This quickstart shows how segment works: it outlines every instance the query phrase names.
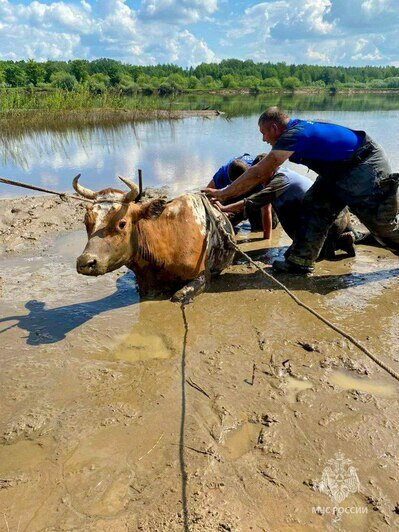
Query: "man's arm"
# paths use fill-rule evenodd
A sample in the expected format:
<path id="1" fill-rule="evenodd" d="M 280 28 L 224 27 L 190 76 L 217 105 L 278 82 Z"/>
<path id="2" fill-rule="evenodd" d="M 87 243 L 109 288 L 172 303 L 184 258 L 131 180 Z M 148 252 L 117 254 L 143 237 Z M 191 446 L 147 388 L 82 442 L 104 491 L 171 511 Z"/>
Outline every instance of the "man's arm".
<path id="1" fill-rule="evenodd" d="M 279 150 L 272 150 L 265 158 L 255 165 L 251 167 L 246 171 L 236 180 L 230 185 L 221 190 L 217 190 L 210 188 L 203 189 L 202 192 L 206 193 L 207 195 L 215 198 L 220 201 L 224 201 L 230 198 L 242 195 L 244 194 L 259 184 L 267 185 L 278 167 L 291 156 L 294 152 Z"/>
<path id="2" fill-rule="evenodd" d="M 244 208 L 244 200 L 240 200 L 240 201 L 227 205 L 223 205 L 218 201 L 216 201 L 214 205 L 221 211 L 227 213 L 236 213 L 241 212 Z"/>
<path id="3" fill-rule="evenodd" d="M 207 186 L 207 188 L 210 188 L 215 189 L 216 187 L 214 180 L 215 179 L 212 179 Z"/>

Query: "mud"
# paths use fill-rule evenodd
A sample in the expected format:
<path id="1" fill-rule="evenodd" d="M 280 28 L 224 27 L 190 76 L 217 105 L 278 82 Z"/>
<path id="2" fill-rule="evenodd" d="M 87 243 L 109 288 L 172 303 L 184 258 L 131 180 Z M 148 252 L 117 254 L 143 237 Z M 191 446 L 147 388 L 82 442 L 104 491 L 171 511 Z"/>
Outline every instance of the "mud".
<path id="1" fill-rule="evenodd" d="M 60 196 L 41 195 L 31 197 L 27 196 L 7 199 L 0 199 L 0 255 L 5 253 L 10 254 L 23 252 L 41 245 L 42 251 L 48 244 L 51 237 L 62 232 L 81 229 L 85 211 L 85 202 L 63 196 L 61 200 Z M 168 187 L 160 188 L 145 188 L 142 198 L 144 202 L 157 197 L 168 197 Z M 15 190 L 10 186 L 10 194 Z"/>
<path id="2" fill-rule="evenodd" d="M 0 259 L 1 282 L 0 325 L 1 348 L 0 493 L 1 530 L 64 530 L 145 531 L 166 530 L 231 531 L 385 530 L 399 528 L 398 472 L 399 384 L 348 343 L 300 308 L 241 259 L 228 269 L 184 311 L 167 300 L 139 302 L 133 275 L 124 269 L 96 279 L 75 274 L 75 259 L 86 243 L 83 230 L 66 233 L 18 253 L 3 253 Z M 398 260 L 389 251 L 362 246 L 356 258 L 318 264 L 316 274 L 308 279 L 284 278 L 294 293 L 363 342 L 398 371 Z M 340 462 L 339 451 L 352 463 L 361 486 L 339 503 L 323 490 L 323 470 Z M 285 250 L 286 238 L 277 231 L 267 247 L 259 234 L 243 234 L 243 249 L 266 264 Z M 333 507 L 350 508 L 340 518 L 331 514 Z"/>

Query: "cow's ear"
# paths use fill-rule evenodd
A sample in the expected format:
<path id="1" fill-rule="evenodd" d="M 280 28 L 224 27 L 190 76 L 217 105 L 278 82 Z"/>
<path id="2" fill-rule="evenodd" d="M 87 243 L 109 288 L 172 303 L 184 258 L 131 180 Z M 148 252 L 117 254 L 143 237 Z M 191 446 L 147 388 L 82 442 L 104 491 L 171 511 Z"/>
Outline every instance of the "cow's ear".
<path id="1" fill-rule="evenodd" d="M 142 217 L 148 219 L 153 218 L 158 218 L 162 213 L 164 209 L 167 202 L 163 199 L 156 199 L 142 206 Z"/>

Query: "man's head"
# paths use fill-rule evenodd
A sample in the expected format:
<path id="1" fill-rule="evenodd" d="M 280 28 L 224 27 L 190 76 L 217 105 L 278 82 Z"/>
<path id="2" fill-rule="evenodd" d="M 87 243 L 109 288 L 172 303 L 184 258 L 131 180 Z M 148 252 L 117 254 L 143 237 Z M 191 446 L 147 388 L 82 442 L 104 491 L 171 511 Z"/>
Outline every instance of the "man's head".
<path id="1" fill-rule="evenodd" d="M 268 143 L 273 146 L 285 130 L 290 119 L 288 115 L 281 109 L 277 107 L 268 107 L 260 116 L 258 122 L 259 128 L 263 138 L 263 141 Z"/>
<path id="2" fill-rule="evenodd" d="M 245 172 L 249 167 L 249 165 L 243 161 L 239 159 L 234 159 L 230 164 L 227 170 L 227 172 L 230 182 L 233 182 Z"/>

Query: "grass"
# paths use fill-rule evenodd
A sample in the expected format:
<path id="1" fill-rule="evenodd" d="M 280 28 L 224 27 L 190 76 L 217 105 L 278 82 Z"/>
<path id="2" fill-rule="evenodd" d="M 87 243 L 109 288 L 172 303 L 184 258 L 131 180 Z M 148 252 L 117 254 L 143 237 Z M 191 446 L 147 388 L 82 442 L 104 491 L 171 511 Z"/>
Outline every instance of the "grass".
<path id="1" fill-rule="evenodd" d="M 72 91 L 66 91 L 59 89 L 46 90 L 24 89 L 0 89 L 0 112 L 11 111 L 31 111 L 35 110 L 46 111 L 64 111 L 98 109 L 119 109 L 138 110 L 155 109 L 160 103 L 160 98 L 145 98 L 138 96 L 131 96 L 123 95 L 121 91 L 112 90 L 97 94 L 92 93 L 86 87 L 81 87 Z"/>

